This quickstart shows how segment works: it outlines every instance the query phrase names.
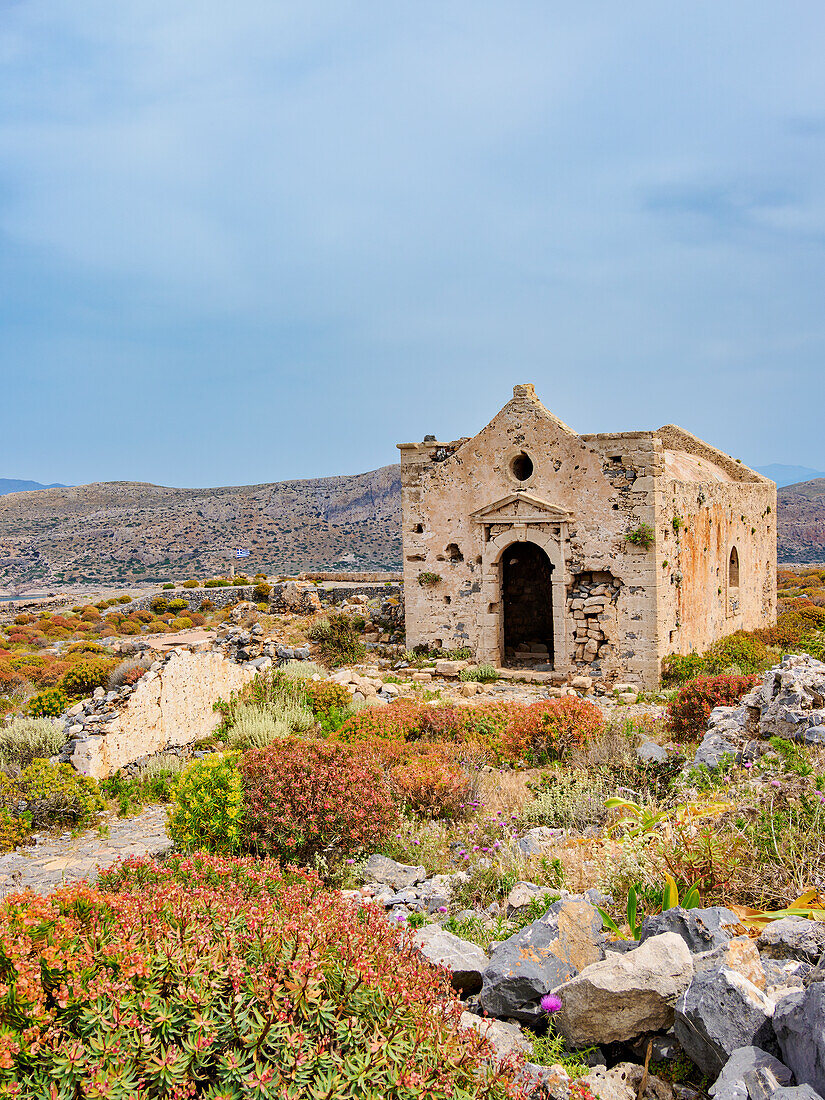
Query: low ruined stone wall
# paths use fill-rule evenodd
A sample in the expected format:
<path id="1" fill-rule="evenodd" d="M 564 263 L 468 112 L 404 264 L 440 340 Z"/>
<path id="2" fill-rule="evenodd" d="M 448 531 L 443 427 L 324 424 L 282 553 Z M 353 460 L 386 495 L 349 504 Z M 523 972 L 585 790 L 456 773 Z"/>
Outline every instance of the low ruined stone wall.
<path id="1" fill-rule="evenodd" d="M 197 652 L 179 649 L 155 662 L 150 669 L 133 687 L 112 692 L 84 704 L 83 708 L 70 715 L 67 731 L 70 740 L 62 755 L 82 774 L 104 779 L 125 765 L 171 747 L 186 745 L 213 732 L 222 719 L 212 708 L 215 701 L 241 689 L 255 674 L 255 668 L 244 667 L 215 651 Z"/>
<path id="2" fill-rule="evenodd" d="M 355 595 L 363 595 L 371 599 L 395 599 L 403 604 L 403 587 L 401 583 L 363 581 L 340 583 L 336 580 L 335 585 L 331 582 L 315 584 L 306 582 L 299 584 L 294 581 L 280 582 L 271 586 L 270 603 L 271 610 L 278 613 L 286 611 L 308 614 L 326 607 L 334 607 L 344 603 Z M 180 588 L 153 592 L 119 608 L 127 613 L 138 610 L 148 609 L 152 601 L 159 597 L 168 600 L 185 600 L 188 610 L 197 611 L 204 600 L 209 600 L 216 610 L 232 606 L 241 601 L 252 601 L 254 585 L 211 588 Z"/>

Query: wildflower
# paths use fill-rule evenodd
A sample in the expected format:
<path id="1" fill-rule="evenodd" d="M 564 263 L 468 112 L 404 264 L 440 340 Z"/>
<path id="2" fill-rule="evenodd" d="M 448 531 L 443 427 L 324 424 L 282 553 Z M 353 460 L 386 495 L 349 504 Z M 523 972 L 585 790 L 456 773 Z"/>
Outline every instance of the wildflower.
<path id="1" fill-rule="evenodd" d="M 553 994 L 546 994 L 541 998 L 540 1005 L 542 1011 L 549 1015 L 555 1014 L 561 1010 L 562 1006 L 562 1002 L 559 997 Z"/>
<path id="2" fill-rule="evenodd" d="M 439 906 L 437 911 L 442 913 L 446 913 L 448 911 L 447 907 L 442 905 L 443 906 Z"/>
<path id="3" fill-rule="evenodd" d="M 344 861 L 348 864 L 352 864 L 356 861 L 353 860 L 355 859 L 349 858 Z"/>
<path id="4" fill-rule="evenodd" d="M 781 783 L 777 780 L 775 779 L 771 781 L 771 786 L 778 788 L 781 788 Z"/>
<path id="5" fill-rule="evenodd" d="M 744 762 L 743 767 L 747 769 L 752 769 L 753 765 L 753 763 L 749 761 L 745 761 L 747 762 Z"/>

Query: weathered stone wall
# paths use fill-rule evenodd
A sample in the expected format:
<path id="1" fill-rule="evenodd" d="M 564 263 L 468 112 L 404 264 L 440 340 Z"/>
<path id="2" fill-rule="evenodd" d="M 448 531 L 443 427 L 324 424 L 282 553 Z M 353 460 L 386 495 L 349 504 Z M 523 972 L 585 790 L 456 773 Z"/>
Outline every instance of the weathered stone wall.
<path id="1" fill-rule="evenodd" d="M 408 645 L 469 646 L 480 660 L 500 664 L 505 656 L 503 588 L 510 547 L 530 541 L 544 550 L 552 567 L 553 667 L 570 673 L 582 669 L 607 679 L 624 678 L 652 686 L 659 681 L 661 658 L 668 653 L 704 648 L 723 633 L 770 622 L 775 611 L 775 485 L 672 425 L 657 431 L 579 436 L 545 409 L 530 386 L 516 386 L 513 400 L 475 437 L 450 443 L 432 441 L 401 445 L 404 567 Z M 734 543 L 740 550 L 740 581 L 738 598 L 723 585 L 723 602 L 717 573 Z M 654 545 L 640 548 L 625 537 L 645 523 L 654 533 Z M 678 509 L 686 524 L 675 548 L 673 516 Z"/>
<path id="2" fill-rule="evenodd" d="M 106 777 L 125 765 L 169 747 L 188 744 L 211 733 L 220 722 L 221 716 L 213 710 L 214 701 L 237 691 L 253 677 L 255 670 L 242 667 L 219 653 L 176 650 L 167 659 L 157 662 L 140 680 L 116 712 L 96 725 L 83 727 L 82 740 L 75 732 L 70 760 L 79 772 L 99 778 Z"/>
<path id="3" fill-rule="evenodd" d="M 286 609 L 291 594 L 311 594 L 311 601 L 303 601 L 309 614 L 313 609 L 338 605 L 358 593 L 372 598 L 402 597 L 403 587 L 398 581 L 360 582 L 297 583 L 293 580 L 273 584 L 270 599 L 273 610 Z M 128 614 L 134 610 L 148 609 L 151 602 L 159 596 L 167 600 L 184 600 L 190 610 L 197 611 L 204 600 L 209 600 L 216 609 L 226 608 L 242 601 L 252 601 L 253 585 L 210 588 L 180 588 L 152 592 L 116 609 Z M 292 610 L 301 610 L 301 601 L 297 600 Z"/>

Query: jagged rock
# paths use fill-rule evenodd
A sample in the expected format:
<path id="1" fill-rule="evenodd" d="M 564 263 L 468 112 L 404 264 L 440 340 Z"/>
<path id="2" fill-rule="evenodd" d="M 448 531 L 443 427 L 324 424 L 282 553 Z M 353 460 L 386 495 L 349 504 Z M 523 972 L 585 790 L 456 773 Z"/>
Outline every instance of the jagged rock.
<path id="1" fill-rule="evenodd" d="M 555 829 L 545 826 L 539 826 L 529 831 L 517 841 L 517 846 L 522 855 L 535 856 L 543 854 L 554 843 L 555 839 L 564 834 L 562 829 Z"/>
<path id="2" fill-rule="evenodd" d="M 764 930 L 757 941 L 758 947 L 767 957 L 777 959 L 794 959 L 816 964 L 825 952 L 825 923 L 792 916 L 773 921 Z"/>
<path id="3" fill-rule="evenodd" d="M 735 1050 L 729 1058 L 716 1081 L 709 1089 L 709 1094 L 719 1100 L 764 1100 L 765 1095 L 769 1096 L 775 1094 L 777 1087 L 790 1085 L 792 1078 L 792 1073 L 786 1066 L 771 1054 L 757 1047 L 747 1046 Z"/>
<path id="4" fill-rule="evenodd" d="M 739 934 L 742 930 L 737 917 L 731 910 L 723 907 L 715 907 L 687 910 L 680 907 L 675 907 L 645 918 L 642 925 L 641 942 L 651 937 L 667 932 L 674 932 L 682 937 L 693 954 L 707 952 L 725 943 Z"/>
<path id="5" fill-rule="evenodd" d="M 823 1100 L 823 1097 L 809 1085 L 804 1084 L 793 1087 L 779 1087 L 773 1094 L 772 1100 Z"/>
<path id="6" fill-rule="evenodd" d="M 594 1067 L 586 1076 L 579 1079 L 581 1084 L 587 1085 L 593 1094 L 601 1100 L 637 1100 L 644 1069 L 642 1065 L 626 1062 L 617 1064 L 611 1070 L 601 1066 Z M 673 1100 L 673 1088 L 666 1082 L 650 1072 L 648 1076 L 645 1094 L 646 1100 Z"/>
<path id="7" fill-rule="evenodd" d="M 687 990 L 693 975 L 693 962 L 690 952 L 681 937 L 672 932 L 651 938 L 627 955 L 614 955 L 587 967 L 571 980 L 554 991 L 562 1001 L 562 1009 L 555 1018 L 555 1024 L 570 1045 L 579 1046 L 628 1041 L 643 1033 L 668 1029 L 674 1022 L 674 1002 Z"/>
<path id="8" fill-rule="evenodd" d="M 821 1094 L 825 1094 L 825 983 L 815 981 L 803 992 L 790 994 L 781 999 L 777 1005 L 773 1023 L 783 1060 L 794 1073 L 797 1083 L 810 1085 Z"/>
<path id="9" fill-rule="evenodd" d="M 663 763 L 667 761 L 669 757 L 668 750 L 653 741 L 646 741 L 636 749 L 636 755 L 643 763 Z"/>
<path id="10" fill-rule="evenodd" d="M 530 1100 L 569 1100 L 571 1080 L 566 1070 L 559 1064 L 555 1064 L 548 1067 L 534 1064 L 528 1061 L 524 1063 L 516 1079 L 517 1083 Z"/>
<path id="11" fill-rule="evenodd" d="M 526 1036 L 518 1025 L 494 1019 L 482 1017 L 466 1011 L 461 1013 L 460 1022 L 463 1027 L 474 1029 L 486 1037 L 495 1053 L 501 1058 L 505 1058 L 514 1053 L 522 1052 L 529 1054 L 532 1049 L 532 1040 Z"/>
<path id="12" fill-rule="evenodd" d="M 425 867 L 402 864 L 382 855 L 374 854 L 366 861 L 362 873 L 363 881 L 367 883 L 379 883 L 391 886 L 394 890 L 399 891 L 426 880 L 426 872 Z"/>
<path id="13" fill-rule="evenodd" d="M 598 912 L 586 902 L 563 900 L 552 905 L 544 915 L 496 947 L 491 960 L 485 971 L 479 1001 L 482 1009 L 492 1016 L 511 1018 L 528 1023 L 534 1023 L 545 1018 L 539 1003 L 541 997 L 568 980 L 587 966 L 603 957 L 601 928 L 602 922 Z"/>
<path id="14" fill-rule="evenodd" d="M 694 968 L 696 973 L 709 970 L 718 970 L 723 966 L 740 974 L 764 991 L 766 986 L 766 974 L 755 942 L 747 937 L 737 937 L 720 945 L 710 952 L 694 955 Z"/>
<path id="15" fill-rule="evenodd" d="M 772 1024 L 774 1005 L 759 989 L 740 974 L 723 967 L 717 971 L 706 971 L 696 974 L 689 988 L 676 1004 L 674 1032 L 686 1054 L 708 1076 L 717 1076 L 733 1051 L 746 1046 L 756 1046 L 770 1053 L 777 1053 Z"/>
<path id="16" fill-rule="evenodd" d="M 813 970 L 811 964 L 791 959 L 780 960 L 770 958 L 766 955 L 761 955 L 761 962 L 766 979 L 765 992 L 776 1002 L 788 992 L 799 990 L 805 988 L 806 980 Z"/>
<path id="17" fill-rule="evenodd" d="M 441 966 L 450 972 L 453 987 L 465 996 L 477 992 L 482 986 L 482 975 L 489 961 L 486 952 L 476 944 L 466 941 L 443 929 L 437 924 L 427 925 L 416 931 L 413 938 L 422 954 L 431 962 Z"/>
<path id="18" fill-rule="evenodd" d="M 553 892 L 548 887 L 541 887 L 531 882 L 517 882 L 507 897 L 507 910 L 512 913 L 528 907 L 536 899 L 541 900 Z"/>

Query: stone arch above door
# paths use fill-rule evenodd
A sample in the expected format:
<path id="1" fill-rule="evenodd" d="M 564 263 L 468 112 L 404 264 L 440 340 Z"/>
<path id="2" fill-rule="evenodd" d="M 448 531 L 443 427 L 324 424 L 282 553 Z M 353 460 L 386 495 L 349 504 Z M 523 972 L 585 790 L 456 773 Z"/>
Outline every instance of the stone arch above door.
<path id="1" fill-rule="evenodd" d="M 485 539 L 482 555 L 482 610 L 478 660 L 500 666 L 503 659 L 502 559 L 506 551 L 518 543 L 533 543 L 545 552 L 553 567 L 552 588 L 554 669 L 565 671 L 572 670 L 570 625 L 566 609 L 566 595 L 570 577 L 566 565 L 568 536 L 567 523 L 559 517 L 560 510 L 556 510 L 556 517 L 549 522 L 546 514 L 531 520 L 503 522 L 504 517 L 489 517 L 489 512 L 484 509 Z"/>

